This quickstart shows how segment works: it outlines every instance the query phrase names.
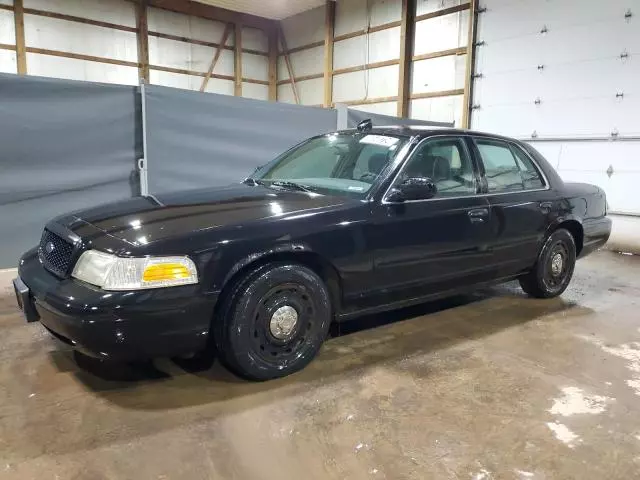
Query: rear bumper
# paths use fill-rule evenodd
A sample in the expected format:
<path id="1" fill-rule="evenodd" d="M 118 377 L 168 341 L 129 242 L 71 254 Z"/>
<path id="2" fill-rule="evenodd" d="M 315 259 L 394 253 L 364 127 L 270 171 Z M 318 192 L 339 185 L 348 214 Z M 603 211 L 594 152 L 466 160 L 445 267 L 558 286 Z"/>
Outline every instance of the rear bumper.
<path id="1" fill-rule="evenodd" d="M 120 361 L 177 355 L 196 352 L 206 348 L 216 299 L 216 295 L 202 295 L 198 285 L 141 291 L 123 292 L 108 292 L 72 279 L 60 279 L 43 268 L 34 252 L 30 251 L 20 260 L 19 273 L 20 281 L 29 288 L 28 302 L 35 312 L 39 321 L 57 338 L 83 353 L 94 357 Z"/>
<path id="2" fill-rule="evenodd" d="M 610 236 L 612 227 L 612 220 L 606 217 L 601 217 L 603 218 L 585 220 L 582 225 L 584 233 L 583 243 L 583 247 L 578 258 L 584 257 L 605 245 Z"/>

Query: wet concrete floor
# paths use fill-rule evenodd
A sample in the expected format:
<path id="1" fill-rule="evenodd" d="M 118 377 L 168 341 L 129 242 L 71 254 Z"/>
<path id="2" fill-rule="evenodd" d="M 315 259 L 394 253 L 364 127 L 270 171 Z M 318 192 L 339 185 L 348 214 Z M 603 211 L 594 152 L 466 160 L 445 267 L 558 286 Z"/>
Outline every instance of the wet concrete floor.
<path id="1" fill-rule="evenodd" d="M 0 291 L 0 479 L 279 479 L 627 479 L 640 478 L 640 258 L 601 252 L 579 262 L 571 288 L 559 299 L 542 301 L 526 298 L 514 284 L 383 315 L 369 317 L 342 326 L 325 345 L 318 359 L 302 372 L 285 379 L 259 384 L 240 381 L 217 365 L 204 372 L 188 372 L 167 359 L 154 364 L 107 368 L 78 364 L 69 350 L 53 341 L 39 324 L 26 325 L 15 307 L 8 274 L 2 275 Z"/>

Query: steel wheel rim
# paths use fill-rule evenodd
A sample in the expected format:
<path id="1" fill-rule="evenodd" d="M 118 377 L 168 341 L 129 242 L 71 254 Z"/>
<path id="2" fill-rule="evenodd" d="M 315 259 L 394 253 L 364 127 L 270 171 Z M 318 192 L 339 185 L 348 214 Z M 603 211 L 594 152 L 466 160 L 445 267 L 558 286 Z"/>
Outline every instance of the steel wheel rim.
<path id="1" fill-rule="evenodd" d="M 567 246 L 564 242 L 561 241 L 554 244 L 550 249 L 545 264 L 543 275 L 543 281 L 550 290 L 556 290 L 562 287 L 566 280 L 569 269 L 569 250 Z"/>
<path id="2" fill-rule="evenodd" d="M 272 288 L 261 297 L 253 313 L 253 320 L 251 328 L 251 336 L 254 353 L 266 361 L 281 361 L 292 360 L 298 356 L 300 348 L 307 342 L 312 325 L 316 309 L 311 293 L 305 286 L 295 283 L 286 283 Z"/>

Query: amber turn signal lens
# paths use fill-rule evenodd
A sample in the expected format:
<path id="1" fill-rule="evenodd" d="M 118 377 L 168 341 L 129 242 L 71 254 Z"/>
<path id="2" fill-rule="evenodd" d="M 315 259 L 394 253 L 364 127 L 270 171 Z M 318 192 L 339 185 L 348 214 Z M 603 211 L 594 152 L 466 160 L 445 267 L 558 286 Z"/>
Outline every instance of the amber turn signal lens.
<path id="1" fill-rule="evenodd" d="M 164 264 L 152 264 L 145 268 L 143 275 L 143 282 L 157 282 L 175 280 L 189 278 L 191 274 L 186 266 L 178 263 L 168 263 Z"/>

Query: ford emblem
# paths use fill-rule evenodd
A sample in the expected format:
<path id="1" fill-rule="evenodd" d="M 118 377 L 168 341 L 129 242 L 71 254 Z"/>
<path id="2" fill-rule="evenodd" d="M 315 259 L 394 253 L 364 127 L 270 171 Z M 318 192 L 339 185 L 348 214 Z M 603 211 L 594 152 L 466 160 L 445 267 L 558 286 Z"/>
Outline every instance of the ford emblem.
<path id="1" fill-rule="evenodd" d="M 53 243 L 52 242 L 48 242 L 45 246 L 45 250 L 47 254 L 51 254 L 55 249 L 55 247 Z"/>

